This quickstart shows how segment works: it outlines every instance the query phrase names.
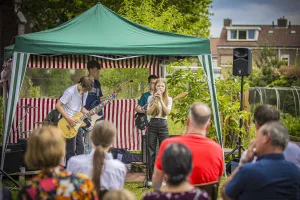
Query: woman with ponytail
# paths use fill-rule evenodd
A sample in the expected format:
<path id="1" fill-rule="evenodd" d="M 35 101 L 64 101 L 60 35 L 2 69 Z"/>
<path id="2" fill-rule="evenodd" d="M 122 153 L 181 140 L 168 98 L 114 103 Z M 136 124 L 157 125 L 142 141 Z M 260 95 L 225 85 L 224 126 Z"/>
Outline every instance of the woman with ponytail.
<path id="1" fill-rule="evenodd" d="M 208 194 L 196 188 L 188 182 L 188 177 L 191 172 L 192 168 L 192 156 L 190 151 L 185 145 L 177 143 L 171 143 L 165 150 L 162 157 L 162 167 L 167 177 L 167 182 L 166 186 L 161 189 L 160 191 L 156 191 L 148 193 L 144 196 L 143 200 L 175 200 L 179 199 L 186 200 L 208 200 Z"/>
<path id="2" fill-rule="evenodd" d="M 150 163 L 149 178 L 151 178 L 153 173 L 155 157 L 156 157 L 157 139 L 159 142 L 159 147 L 163 140 L 169 137 L 168 130 L 167 117 L 171 111 L 172 103 L 172 98 L 168 96 L 168 93 L 165 80 L 160 78 L 156 82 L 154 88 L 154 94 L 148 97 L 148 102 L 149 104 L 146 113 L 151 118 L 149 124 L 147 132 L 148 132 L 148 136 L 149 152 Z"/>
<path id="3" fill-rule="evenodd" d="M 96 189 L 99 194 L 101 190 L 121 189 L 123 188 L 126 174 L 126 167 L 121 161 L 113 159 L 112 153 L 108 153 L 109 149 L 114 142 L 116 135 L 116 128 L 112 123 L 108 121 L 103 120 L 97 122 L 90 133 L 90 137 L 93 144 L 93 149 L 91 153 L 87 155 L 80 155 L 72 157 L 68 162 L 67 170 L 76 173 L 82 173 L 88 175 L 93 181 Z"/>

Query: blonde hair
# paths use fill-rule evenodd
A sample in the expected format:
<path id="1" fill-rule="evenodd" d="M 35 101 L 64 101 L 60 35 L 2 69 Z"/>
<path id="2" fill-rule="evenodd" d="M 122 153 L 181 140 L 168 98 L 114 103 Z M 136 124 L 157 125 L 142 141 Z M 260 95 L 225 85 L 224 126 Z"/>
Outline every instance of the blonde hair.
<path id="1" fill-rule="evenodd" d="M 30 137 L 28 141 L 27 150 L 25 154 L 25 160 L 26 164 L 32 167 L 43 168 L 51 168 L 59 166 L 65 153 L 65 148 L 66 144 L 65 139 L 61 130 L 55 127 L 48 126 L 50 127 L 44 127 L 34 130 Z"/>
<path id="2" fill-rule="evenodd" d="M 165 105 L 168 106 L 168 92 L 166 83 L 165 79 L 159 78 L 156 82 L 154 88 L 154 94 L 158 92 L 157 91 L 156 87 L 158 83 L 163 83 L 165 86 L 165 90 L 162 95 L 162 99 Z M 156 104 L 154 110 L 152 114 L 153 116 L 157 116 L 158 115 L 160 111 L 159 106 L 157 101 Z M 162 116 L 165 117 L 167 115 L 162 109 Z M 154 100 L 156 101 L 158 100 Z"/>
<path id="3" fill-rule="evenodd" d="M 103 200 L 136 200 L 136 198 L 134 194 L 128 190 L 124 189 L 120 190 L 111 190 L 106 193 L 103 198 Z"/>
<path id="4" fill-rule="evenodd" d="M 102 173 L 103 167 L 104 165 L 105 153 L 102 148 L 106 148 L 112 145 L 114 141 L 116 134 L 116 128 L 111 122 L 103 120 L 98 122 L 97 122 L 93 128 L 91 134 L 91 138 L 92 142 L 95 146 L 95 151 L 93 159 L 93 163 L 92 178 L 93 181 L 97 192 L 99 192 L 101 188 L 100 177 Z"/>

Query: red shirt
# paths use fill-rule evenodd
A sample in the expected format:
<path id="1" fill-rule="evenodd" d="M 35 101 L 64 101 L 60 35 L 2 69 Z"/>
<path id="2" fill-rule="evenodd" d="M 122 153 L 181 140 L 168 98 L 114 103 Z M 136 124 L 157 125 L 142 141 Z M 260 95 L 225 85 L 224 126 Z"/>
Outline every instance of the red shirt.
<path id="1" fill-rule="evenodd" d="M 191 174 L 188 181 L 192 184 L 199 184 L 212 182 L 217 181 L 219 177 L 223 175 L 223 152 L 221 146 L 212 140 L 203 136 L 198 135 L 194 134 L 187 134 L 183 136 L 169 138 L 163 141 L 159 149 L 158 155 L 155 162 L 155 166 L 160 170 L 162 170 L 162 159 L 163 153 L 166 147 L 171 143 L 179 143 L 183 144 L 189 148 L 192 153 L 192 159 L 193 165 Z"/>

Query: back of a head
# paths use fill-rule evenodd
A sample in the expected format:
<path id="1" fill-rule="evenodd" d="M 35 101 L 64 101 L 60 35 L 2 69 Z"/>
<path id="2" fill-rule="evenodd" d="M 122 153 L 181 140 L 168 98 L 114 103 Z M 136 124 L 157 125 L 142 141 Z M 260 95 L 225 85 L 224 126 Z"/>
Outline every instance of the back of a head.
<path id="1" fill-rule="evenodd" d="M 94 82 L 91 78 L 87 76 L 84 76 L 80 78 L 79 82 L 84 89 L 88 91 L 89 91 L 93 88 L 94 84 Z"/>
<path id="2" fill-rule="evenodd" d="M 100 177 L 102 174 L 103 167 L 104 165 L 105 153 L 102 148 L 107 148 L 111 146 L 113 144 L 116 134 L 116 129 L 114 125 L 110 122 L 109 121 L 101 120 L 96 123 L 91 132 L 91 140 L 95 147 L 95 151 L 93 159 L 93 163 L 92 178 L 93 182 L 98 193 L 99 192 L 101 188 Z"/>
<path id="3" fill-rule="evenodd" d="M 274 106 L 266 104 L 265 104 L 257 107 L 254 112 L 254 118 L 256 122 L 257 123 L 261 126 L 268 122 L 273 121 L 279 121 L 280 119 L 280 113 Z"/>
<path id="4" fill-rule="evenodd" d="M 25 162 L 30 166 L 40 168 L 51 168 L 59 166 L 65 153 L 65 139 L 61 130 L 55 127 L 44 127 L 34 130 L 30 137 L 28 141 L 27 150 L 25 154 Z"/>
<path id="5" fill-rule="evenodd" d="M 284 124 L 282 122 L 278 121 L 272 121 L 266 123 L 261 127 L 263 136 L 264 135 L 269 134 L 272 146 L 274 146 L 281 147 L 283 151 L 287 145 L 289 141 L 289 135 L 288 130 Z"/>
<path id="6" fill-rule="evenodd" d="M 173 185 L 175 186 L 180 184 L 184 181 L 186 180 L 192 169 L 192 156 L 190 151 L 185 145 L 177 143 L 172 143 L 167 147 L 163 153 L 162 160 L 162 165 L 163 171 L 167 174 L 168 178 L 168 183 L 169 185 Z"/>
<path id="7" fill-rule="evenodd" d="M 103 200 L 136 200 L 136 198 L 133 193 L 125 189 L 121 189 L 123 190 L 111 190 L 106 193 L 103 198 Z"/>
<path id="8" fill-rule="evenodd" d="M 209 107 L 205 104 L 196 102 L 197 103 L 193 103 L 190 108 L 190 118 L 194 126 L 198 128 L 205 128 L 210 119 L 211 115 L 211 111 Z"/>
<path id="9" fill-rule="evenodd" d="M 91 60 L 87 63 L 87 67 L 88 71 L 90 69 L 96 68 L 100 70 L 101 68 L 100 62 L 99 64 L 96 60 Z"/>

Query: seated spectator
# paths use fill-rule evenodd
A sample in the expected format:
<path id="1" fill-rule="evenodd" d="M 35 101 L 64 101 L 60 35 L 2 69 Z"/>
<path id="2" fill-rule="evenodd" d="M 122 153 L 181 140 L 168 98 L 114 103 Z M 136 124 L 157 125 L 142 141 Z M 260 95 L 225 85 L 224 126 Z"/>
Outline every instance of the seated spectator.
<path id="1" fill-rule="evenodd" d="M 31 180 L 26 182 L 19 192 L 19 199 L 29 200 L 30 199 L 46 199 L 50 200 L 59 199 L 80 199 L 78 200 L 88 199 L 97 200 L 98 198 L 96 191 L 95 192 L 93 182 L 84 175 L 74 175 L 69 172 L 61 171 L 59 166 L 65 154 L 66 144 L 65 139 L 61 130 L 55 127 L 44 127 L 35 130 L 31 135 L 28 141 L 27 150 L 25 154 L 25 161 L 28 166 L 42 169 L 38 175 Z"/>
<path id="2" fill-rule="evenodd" d="M 295 164 L 289 162 L 284 159 L 283 151 L 287 145 L 289 140 L 289 135 L 287 129 L 282 122 L 276 122 L 269 122 L 263 125 L 258 131 L 255 139 L 250 146 L 246 158 L 242 160 L 242 164 L 235 169 L 233 173 L 225 182 L 222 187 L 222 195 L 224 200 L 229 199 L 249 200 L 282 199 L 299 199 L 300 195 L 300 171 Z M 257 159 L 256 163 L 251 163 L 255 155 Z"/>
<path id="3" fill-rule="evenodd" d="M 162 168 L 162 156 L 165 149 L 169 144 L 174 143 L 179 143 L 183 144 L 189 148 L 192 153 L 193 167 L 190 175 L 188 180 L 192 185 L 199 184 L 208 183 L 212 182 L 219 181 L 223 173 L 224 164 L 223 161 L 223 152 L 221 146 L 212 140 L 206 137 L 206 133 L 209 127 L 210 123 L 210 119 L 211 113 L 210 109 L 207 105 L 200 103 L 195 103 L 190 106 L 189 116 L 186 123 L 185 135 L 183 136 L 169 138 L 163 141 L 159 150 L 155 163 L 154 173 L 152 179 L 153 186 L 155 190 L 158 190 L 161 186 L 163 179 L 165 173 Z"/>
<path id="4" fill-rule="evenodd" d="M 113 190 L 109 191 L 104 195 L 103 200 L 136 200 L 136 199 L 135 195 L 131 192 L 125 189 L 121 189 L 123 190 Z"/>
<path id="5" fill-rule="evenodd" d="M 207 200 L 208 196 L 206 192 L 202 192 L 201 190 L 194 188 L 194 186 L 189 183 L 187 179 L 192 169 L 192 156 L 190 151 L 185 145 L 177 143 L 172 143 L 166 148 L 163 154 L 162 159 L 162 166 L 163 170 L 167 177 L 167 185 L 158 191 L 151 192 L 146 194 L 143 199 L 146 200 L 150 200 L 154 199 L 159 200 L 191 199 L 196 200 Z"/>
<path id="6" fill-rule="evenodd" d="M 96 188 L 99 193 L 101 189 L 102 190 L 110 190 L 114 189 L 118 190 L 123 188 L 126 175 L 127 172 L 125 164 L 118 160 L 113 159 L 112 153 L 108 153 L 109 149 L 114 142 L 116 135 L 116 128 L 112 123 L 108 121 L 103 120 L 96 123 L 92 130 L 90 135 L 92 143 L 94 148 L 90 154 L 86 155 L 80 155 L 71 157 L 67 165 L 67 170 L 68 170 L 74 173 L 82 173 L 88 175 L 94 182 Z"/>
<path id="7" fill-rule="evenodd" d="M 274 107 L 270 105 L 264 104 L 266 105 L 261 105 L 256 108 L 254 112 L 254 119 L 253 121 L 255 124 L 256 131 L 263 125 L 268 122 L 273 121 L 279 121 L 280 119 L 280 112 Z M 286 160 L 291 162 L 295 164 L 299 169 L 300 167 L 300 147 L 294 143 L 290 142 L 288 142 L 288 144 L 283 153 Z M 245 159 L 245 158 L 247 154 L 247 150 L 245 151 L 244 151 L 241 157 L 240 162 Z M 254 163 L 256 160 L 256 156 L 253 160 Z"/>

